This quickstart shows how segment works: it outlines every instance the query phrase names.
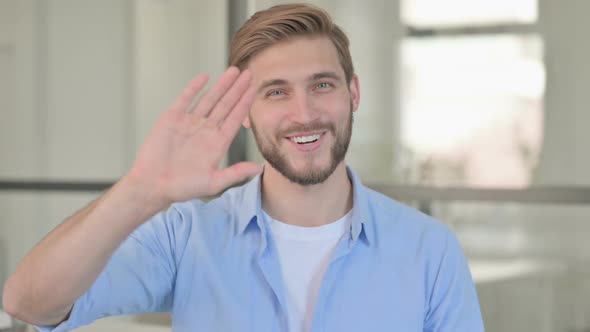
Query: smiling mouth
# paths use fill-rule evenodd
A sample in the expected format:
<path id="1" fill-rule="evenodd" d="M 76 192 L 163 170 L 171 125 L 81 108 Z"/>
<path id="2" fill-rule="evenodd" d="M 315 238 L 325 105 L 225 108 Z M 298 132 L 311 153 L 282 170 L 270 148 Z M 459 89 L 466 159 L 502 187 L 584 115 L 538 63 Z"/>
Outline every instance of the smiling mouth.
<path id="1" fill-rule="evenodd" d="M 306 135 L 289 137 L 290 140 L 295 143 L 301 145 L 311 144 L 319 140 L 323 133 L 316 133 L 318 134 Z"/>

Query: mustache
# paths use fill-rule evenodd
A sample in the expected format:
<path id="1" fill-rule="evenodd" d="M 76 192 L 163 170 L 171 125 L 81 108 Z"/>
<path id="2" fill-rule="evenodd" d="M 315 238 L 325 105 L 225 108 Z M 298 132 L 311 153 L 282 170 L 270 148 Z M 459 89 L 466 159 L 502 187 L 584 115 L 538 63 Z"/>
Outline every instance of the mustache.
<path id="1" fill-rule="evenodd" d="M 301 132 L 316 131 L 322 131 L 324 130 L 329 131 L 334 135 L 336 130 L 335 125 L 331 122 L 324 122 L 317 120 L 306 124 L 294 124 L 278 132 L 277 137 L 279 140 L 284 137 L 289 136 L 293 134 Z"/>

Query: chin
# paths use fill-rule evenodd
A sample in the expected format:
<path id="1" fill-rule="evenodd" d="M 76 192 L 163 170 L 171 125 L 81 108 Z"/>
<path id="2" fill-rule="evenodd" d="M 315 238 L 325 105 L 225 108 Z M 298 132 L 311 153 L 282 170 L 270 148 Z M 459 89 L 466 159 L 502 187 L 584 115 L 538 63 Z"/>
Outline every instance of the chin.
<path id="1" fill-rule="evenodd" d="M 321 172 L 325 172 L 329 170 L 331 165 L 331 160 L 320 161 L 312 160 L 310 161 L 299 161 L 291 163 L 291 169 L 298 174 L 316 173 Z"/>
<path id="2" fill-rule="evenodd" d="M 293 167 L 289 170 L 282 174 L 288 178 L 291 182 L 299 184 L 304 186 L 320 184 L 324 182 L 333 174 L 334 170 L 331 168 L 329 163 L 322 165 L 307 165 L 300 167 Z"/>

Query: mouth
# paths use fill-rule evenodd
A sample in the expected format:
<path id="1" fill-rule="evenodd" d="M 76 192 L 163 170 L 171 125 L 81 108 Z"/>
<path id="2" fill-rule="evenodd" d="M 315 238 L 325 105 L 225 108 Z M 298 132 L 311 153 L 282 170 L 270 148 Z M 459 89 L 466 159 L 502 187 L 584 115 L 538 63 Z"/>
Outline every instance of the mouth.
<path id="1" fill-rule="evenodd" d="M 325 130 L 324 132 L 320 132 L 300 133 L 285 137 L 290 143 L 300 151 L 307 152 L 313 151 L 319 148 L 325 136 L 326 132 Z"/>

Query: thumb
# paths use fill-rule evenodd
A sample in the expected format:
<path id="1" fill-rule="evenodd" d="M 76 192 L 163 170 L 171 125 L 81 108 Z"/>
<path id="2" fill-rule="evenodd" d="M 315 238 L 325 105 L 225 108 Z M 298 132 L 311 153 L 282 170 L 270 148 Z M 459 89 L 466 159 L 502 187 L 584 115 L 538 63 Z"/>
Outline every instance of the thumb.
<path id="1" fill-rule="evenodd" d="M 217 171 L 213 176 L 211 180 L 211 189 L 216 193 L 217 193 L 233 185 L 241 182 L 247 180 L 248 177 L 253 176 L 259 174 L 262 170 L 261 166 L 253 162 L 240 162 L 231 166 Z"/>

